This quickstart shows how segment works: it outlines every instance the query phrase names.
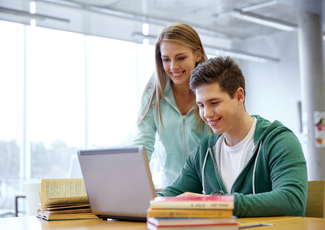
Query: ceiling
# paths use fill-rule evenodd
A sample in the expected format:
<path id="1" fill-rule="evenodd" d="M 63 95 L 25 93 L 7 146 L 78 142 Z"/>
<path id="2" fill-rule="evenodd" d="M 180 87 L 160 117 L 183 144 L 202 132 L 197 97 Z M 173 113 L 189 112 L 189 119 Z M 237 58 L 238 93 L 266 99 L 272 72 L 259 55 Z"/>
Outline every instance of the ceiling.
<path id="1" fill-rule="evenodd" d="M 323 0 L 192 0 L 0 0 L 0 19 L 29 25 L 34 18 L 38 27 L 42 27 L 66 31 L 139 43 L 149 40 L 149 44 L 153 44 L 163 28 L 175 22 L 183 22 L 193 26 L 199 34 L 207 53 L 214 54 L 218 51 L 226 55 L 235 54 L 244 59 L 249 56 L 258 61 L 273 61 L 278 62 L 279 58 L 265 56 L 261 54 L 253 54 L 240 51 L 242 41 L 253 40 L 284 31 L 284 25 L 286 30 L 296 31 L 298 27 L 298 18 L 300 10 L 316 14 L 322 16 L 324 11 Z M 142 30 L 144 22 L 150 26 L 149 34 L 145 35 Z M 36 2 L 36 14 L 30 13 L 32 1 Z M 325 24 L 323 19 L 323 29 Z"/>
<path id="2" fill-rule="evenodd" d="M 274 20 L 296 26 L 299 9 L 308 11 L 322 15 L 322 0 L 280 0 L 276 1 L 264 0 L 175 0 L 65 0 L 60 2 L 68 2 L 82 4 L 83 7 L 94 7 L 98 9 L 106 9 L 112 12 L 122 12 L 128 15 L 133 15 L 156 22 L 169 24 L 173 22 L 183 22 L 191 25 L 197 29 L 208 32 L 214 32 L 217 36 L 222 37 L 245 39 L 261 35 L 267 35 L 280 31 L 278 29 L 248 21 L 239 19 L 232 14 L 237 11 L 260 16 L 267 19 Z M 247 8 L 252 6 L 255 8 Z"/>
<path id="3" fill-rule="evenodd" d="M 17 15 L 17 12 L 2 12 L 7 9 L 13 10 L 29 14 L 29 5 L 31 1 L 37 2 L 37 12 L 42 15 L 51 15 L 52 17 L 62 17 L 71 22 L 71 26 L 57 29 L 69 30 L 73 31 L 72 27 L 84 27 L 82 20 L 91 20 L 85 16 L 80 22 L 80 26 L 75 24 L 76 18 L 80 20 L 80 16 L 75 17 L 75 11 L 67 12 L 66 8 L 101 14 L 126 19 L 130 25 L 130 20 L 134 22 L 142 23 L 146 22 L 150 25 L 160 26 L 162 28 L 175 22 L 183 22 L 189 24 L 195 28 L 201 36 L 203 34 L 218 38 L 225 38 L 229 40 L 242 40 L 275 33 L 283 30 L 283 28 L 275 27 L 270 26 L 270 22 L 286 26 L 293 30 L 297 29 L 299 9 L 321 15 L 324 10 L 323 1 L 321 0 L 0 0 L 0 19 L 11 20 L 8 15 Z M 39 26 L 50 27 L 52 25 L 40 22 Z M 13 21 L 28 23 L 28 21 L 23 21 L 16 18 Z M 262 23 L 257 23 L 255 19 L 262 20 Z M 107 28 L 107 23 L 99 24 Z M 158 35 L 156 30 L 153 38 Z M 247 18 L 253 18 L 254 20 L 247 20 Z M 118 30 L 113 33 L 120 33 Z"/>

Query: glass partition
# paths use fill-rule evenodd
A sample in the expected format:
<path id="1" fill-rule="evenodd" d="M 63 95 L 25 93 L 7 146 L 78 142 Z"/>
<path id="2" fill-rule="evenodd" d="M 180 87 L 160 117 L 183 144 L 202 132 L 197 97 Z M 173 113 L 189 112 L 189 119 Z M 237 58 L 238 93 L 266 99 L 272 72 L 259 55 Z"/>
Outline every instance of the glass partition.
<path id="1" fill-rule="evenodd" d="M 12 212 L 14 204 L 14 196 L 10 195 L 20 190 L 20 185 L 19 181 L 20 173 L 20 162 L 21 142 L 23 134 L 23 90 L 24 68 L 24 26 L 20 24 L 8 22 L 0 21 L 0 29 L 1 33 L 0 40 L 0 212 Z"/>
<path id="2" fill-rule="evenodd" d="M 14 211 L 14 205 L 15 193 L 24 192 L 24 183 L 32 181 L 36 182 L 43 178 L 63 178 L 69 176 L 70 161 L 80 148 L 99 148 L 113 146 L 130 145 L 134 134 L 140 101 L 143 90 L 154 70 L 154 50 L 153 46 L 85 35 L 0 21 L 0 109 L 0 215 L 2 210 Z"/>
<path id="3" fill-rule="evenodd" d="M 80 34 L 36 27 L 28 27 L 27 40 L 28 64 L 29 128 L 29 132 L 31 143 L 31 173 L 32 177 L 43 178 L 54 178 L 67 177 L 69 169 L 70 156 L 76 153 L 77 149 L 83 147 L 84 133 L 84 103 L 85 99 L 84 88 L 85 69 L 84 46 L 84 36 Z"/>

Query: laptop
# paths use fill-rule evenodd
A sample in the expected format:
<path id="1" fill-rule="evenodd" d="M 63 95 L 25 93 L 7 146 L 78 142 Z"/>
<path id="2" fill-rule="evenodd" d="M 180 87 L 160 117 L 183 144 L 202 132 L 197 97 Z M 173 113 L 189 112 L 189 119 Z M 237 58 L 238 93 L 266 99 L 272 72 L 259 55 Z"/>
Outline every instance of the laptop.
<path id="1" fill-rule="evenodd" d="M 87 150 L 78 150 L 78 156 L 83 177 L 90 205 L 92 212 L 100 218 L 107 219 L 109 218 L 114 219 L 134 221 L 146 221 L 147 211 L 150 205 L 150 200 L 156 197 L 155 189 L 152 180 L 146 153 L 144 146 L 131 146 L 129 147 L 118 147 L 101 149 Z"/>

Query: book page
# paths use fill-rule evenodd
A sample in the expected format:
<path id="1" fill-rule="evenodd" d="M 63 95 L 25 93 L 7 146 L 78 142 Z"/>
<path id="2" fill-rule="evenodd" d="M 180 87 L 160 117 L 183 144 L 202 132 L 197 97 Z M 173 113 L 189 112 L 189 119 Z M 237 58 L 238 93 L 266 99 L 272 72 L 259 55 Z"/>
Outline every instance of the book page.
<path id="1" fill-rule="evenodd" d="M 54 211 L 50 211 L 46 210 L 46 212 L 51 213 L 61 214 L 68 213 L 91 213 L 91 212 L 90 208 L 85 208 L 87 209 L 70 210 L 62 210 L 56 211 L 58 210 Z"/>
<path id="2" fill-rule="evenodd" d="M 46 202 L 49 198 L 70 197 L 72 197 L 87 196 L 87 195 L 84 183 L 82 178 L 78 179 L 42 179 L 41 184 L 40 199 L 42 206 L 42 211 L 44 211 L 44 207 Z"/>
<path id="3" fill-rule="evenodd" d="M 54 198 L 50 198 L 45 202 L 44 207 L 49 207 L 58 206 L 58 205 L 62 206 L 66 205 L 69 206 L 72 204 L 87 204 L 89 205 L 88 197 L 86 196 L 82 196 L 80 197 L 70 197 Z"/>
<path id="4" fill-rule="evenodd" d="M 98 217 L 96 215 L 89 212 L 90 213 L 63 213 L 65 214 L 57 213 L 49 213 L 46 211 L 44 216 L 41 218 L 44 218 L 46 220 L 61 220 L 78 219 L 98 219 Z"/>
<path id="5" fill-rule="evenodd" d="M 46 205 L 46 209 L 44 209 L 48 211 L 57 210 L 71 209 L 76 208 L 76 209 L 80 208 L 84 208 L 86 207 L 86 208 L 90 207 L 89 203 L 87 204 L 80 204 L 72 205 L 74 204 L 68 205 L 63 205 L 65 206 L 59 205 L 49 205 L 51 206 Z"/>

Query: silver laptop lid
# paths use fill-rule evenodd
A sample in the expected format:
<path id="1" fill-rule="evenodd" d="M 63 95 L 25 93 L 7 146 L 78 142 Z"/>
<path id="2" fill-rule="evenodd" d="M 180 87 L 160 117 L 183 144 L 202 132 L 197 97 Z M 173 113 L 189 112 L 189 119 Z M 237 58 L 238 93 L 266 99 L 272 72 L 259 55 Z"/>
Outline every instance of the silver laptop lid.
<path id="1" fill-rule="evenodd" d="M 120 147 L 103 149 L 87 150 L 78 150 L 78 156 L 89 201 L 92 212 L 101 218 L 108 218 L 145 221 L 147 210 L 150 206 L 150 202 L 156 195 L 145 150 L 143 146 L 133 146 L 131 147 Z"/>

